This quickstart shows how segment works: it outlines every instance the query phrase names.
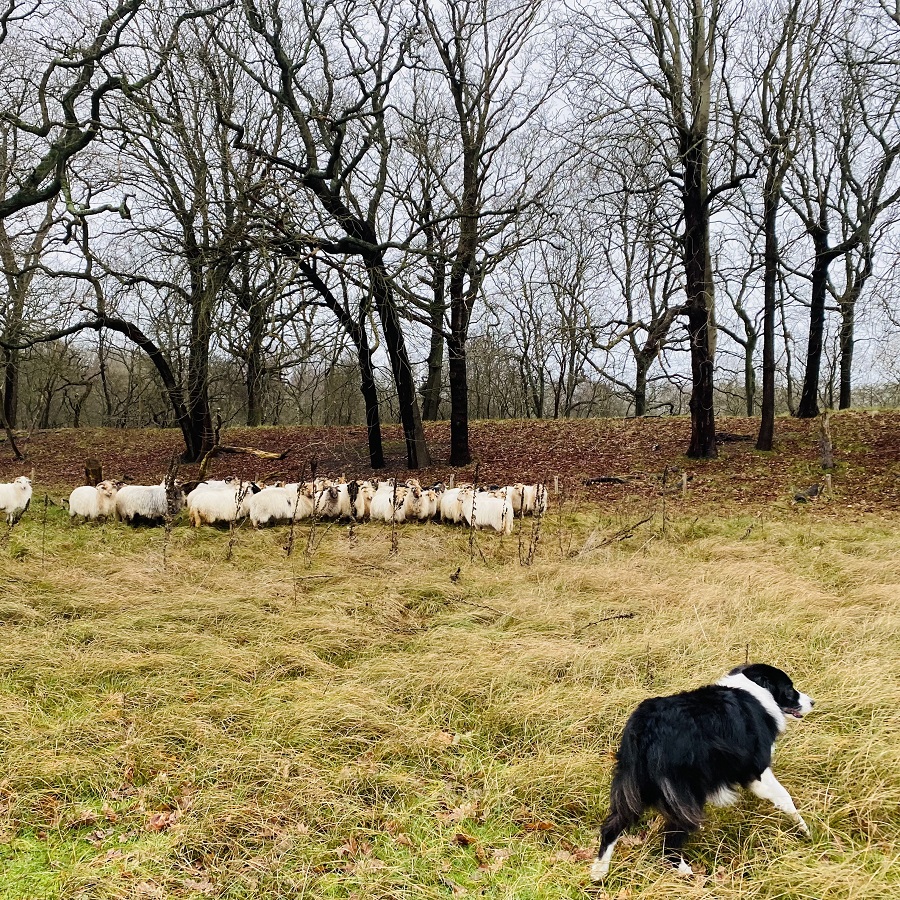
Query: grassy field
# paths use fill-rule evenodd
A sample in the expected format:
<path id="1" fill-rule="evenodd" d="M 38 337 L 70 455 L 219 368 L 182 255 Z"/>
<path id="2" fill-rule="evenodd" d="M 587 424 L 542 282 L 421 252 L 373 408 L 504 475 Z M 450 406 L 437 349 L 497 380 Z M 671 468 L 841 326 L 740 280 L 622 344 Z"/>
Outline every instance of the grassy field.
<path id="1" fill-rule="evenodd" d="M 396 534 L 376 525 L 296 530 L 292 555 L 285 553 L 287 530 L 226 532 L 69 525 L 61 509 L 37 505 L 0 545 L 0 898 L 437 898 L 749 898 L 884 898 L 900 896 L 900 533 L 897 516 L 835 520 L 798 507 L 756 516 L 690 514 L 676 505 L 629 531 L 640 510 L 551 509 L 532 565 L 520 565 L 530 534 L 502 539 L 434 525 L 401 527 Z M 661 867 L 658 820 L 619 844 L 608 883 L 599 891 L 587 885 L 588 861 L 605 810 L 615 745 L 629 711 L 644 697 L 709 682 L 747 657 L 783 666 L 818 703 L 812 716 L 790 725 L 776 752 L 775 770 L 814 832 L 808 841 L 782 816 L 750 795 L 731 809 L 715 810 L 686 853 L 702 874 L 687 881 Z"/>

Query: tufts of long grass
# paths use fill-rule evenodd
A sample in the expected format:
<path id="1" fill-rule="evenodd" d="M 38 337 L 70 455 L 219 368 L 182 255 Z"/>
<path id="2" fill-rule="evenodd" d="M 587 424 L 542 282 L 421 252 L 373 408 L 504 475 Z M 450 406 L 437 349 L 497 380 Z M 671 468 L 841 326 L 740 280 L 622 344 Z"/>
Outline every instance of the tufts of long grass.
<path id="1" fill-rule="evenodd" d="M 38 516 L 28 515 L 0 547 L 0 898 L 433 898 L 637 898 L 884 898 L 900 896 L 900 641 L 900 545 L 896 520 L 867 517 L 844 523 L 786 510 L 768 521 L 735 515 L 688 516 L 674 501 L 667 513 L 622 536 L 635 511 L 569 507 L 549 515 L 533 565 L 520 566 L 517 539 L 479 535 L 473 559 L 466 531 L 434 526 L 402 526 L 395 556 L 388 528 L 323 528 L 308 560 L 299 548 L 288 558 L 284 532 L 239 530 L 228 562 L 228 533 L 210 529 L 132 530 L 116 524 L 73 527 L 53 508 L 45 530 Z M 747 657 L 783 666 L 817 702 L 814 713 L 780 740 L 774 767 L 814 832 L 807 841 L 779 814 L 754 798 L 711 815 L 687 851 L 700 875 L 686 881 L 661 866 L 659 824 L 652 816 L 618 847 L 607 886 L 588 887 L 589 857 L 606 804 L 617 739 L 630 710 L 643 698 L 708 682 Z"/>

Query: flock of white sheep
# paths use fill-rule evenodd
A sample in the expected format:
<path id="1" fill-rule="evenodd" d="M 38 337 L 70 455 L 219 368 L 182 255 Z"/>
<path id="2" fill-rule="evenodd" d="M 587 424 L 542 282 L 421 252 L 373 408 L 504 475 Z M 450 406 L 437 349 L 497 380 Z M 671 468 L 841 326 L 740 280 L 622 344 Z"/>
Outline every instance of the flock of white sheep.
<path id="1" fill-rule="evenodd" d="M 112 481 L 75 488 L 67 501 L 71 520 L 115 519 L 132 524 L 160 524 L 186 506 L 192 526 L 230 524 L 248 518 L 255 528 L 313 519 L 371 520 L 397 524 L 409 521 L 442 521 L 510 534 L 516 516 L 543 514 L 547 507 L 548 492 L 543 484 L 498 486 L 481 489 L 469 484 L 446 488 L 441 484 L 424 488 L 417 480 L 337 481 L 321 478 L 311 482 L 268 485 L 229 478 L 182 486 L 176 483 L 167 489 L 165 482 L 155 486 L 125 485 Z M 8 484 L 0 484 L 0 513 L 6 513 L 8 525 L 15 524 L 27 508 L 32 494 L 31 480 L 23 476 Z"/>

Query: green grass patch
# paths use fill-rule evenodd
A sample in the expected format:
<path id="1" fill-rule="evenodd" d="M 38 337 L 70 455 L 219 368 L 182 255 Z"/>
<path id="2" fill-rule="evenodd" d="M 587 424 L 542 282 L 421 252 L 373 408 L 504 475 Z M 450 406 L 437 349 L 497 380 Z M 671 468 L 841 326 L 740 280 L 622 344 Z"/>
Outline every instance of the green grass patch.
<path id="1" fill-rule="evenodd" d="M 0 549 L 0 900 L 105 900 L 109 898 L 541 898 L 818 898 L 864 900 L 900 895 L 900 681 L 900 545 L 896 519 L 859 516 L 851 523 L 784 508 L 769 515 L 690 515 L 676 509 L 630 529 L 644 511 L 570 506 L 547 517 L 533 565 L 521 566 L 519 537 L 477 536 L 473 555 L 467 531 L 434 525 L 400 527 L 396 556 L 387 527 L 320 527 L 309 554 L 307 528 L 297 528 L 292 556 L 285 554 L 286 531 L 238 530 L 228 561 L 229 533 L 212 529 L 132 530 L 118 524 L 72 527 L 61 509 L 32 510 Z M 651 817 L 616 850 L 608 885 L 600 892 L 588 886 L 589 857 L 606 805 L 616 743 L 627 714 L 644 697 L 710 682 L 746 656 L 785 667 L 817 702 L 814 714 L 792 726 L 777 747 L 775 769 L 814 832 L 807 841 L 781 816 L 752 797 L 729 809 L 710 811 L 710 825 L 690 842 L 687 855 L 702 874 L 686 881 L 662 868 L 658 820 Z"/>

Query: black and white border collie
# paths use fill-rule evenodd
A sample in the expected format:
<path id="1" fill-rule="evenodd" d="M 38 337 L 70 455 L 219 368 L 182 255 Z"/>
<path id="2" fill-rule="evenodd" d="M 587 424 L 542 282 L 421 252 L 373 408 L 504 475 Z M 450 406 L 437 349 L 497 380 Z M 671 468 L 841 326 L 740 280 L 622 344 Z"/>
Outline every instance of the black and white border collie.
<path id="1" fill-rule="evenodd" d="M 591 869 L 591 879 L 597 883 L 606 877 L 615 845 L 625 830 L 637 823 L 646 807 L 656 807 L 666 819 L 664 842 L 666 857 L 683 874 L 693 873 L 680 852 L 687 837 L 701 826 L 705 803 L 726 807 L 737 799 L 736 787 L 745 787 L 791 817 L 806 835 L 810 832 L 786 789 L 776 779 L 770 767 L 775 740 L 785 728 L 787 716 L 800 718 L 814 707 L 813 699 L 795 689 L 790 678 L 781 670 L 763 663 L 738 666 L 714 685 L 666 697 L 651 698 L 641 702 L 625 724 L 612 783 L 609 815 L 602 825 L 598 853 Z"/>

